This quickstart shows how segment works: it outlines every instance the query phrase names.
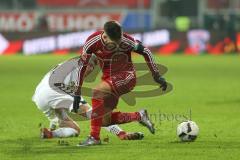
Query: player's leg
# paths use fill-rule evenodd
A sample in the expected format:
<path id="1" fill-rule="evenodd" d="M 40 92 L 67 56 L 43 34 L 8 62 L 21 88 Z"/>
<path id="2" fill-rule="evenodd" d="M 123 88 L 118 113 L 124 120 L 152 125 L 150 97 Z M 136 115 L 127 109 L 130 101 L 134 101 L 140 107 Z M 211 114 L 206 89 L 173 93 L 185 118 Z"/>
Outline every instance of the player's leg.
<path id="1" fill-rule="evenodd" d="M 103 126 L 103 117 L 107 117 L 105 116 L 109 114 L 107 113 L 111 113 L 113 109 L 117 107 L 119 97 L 114 93 L 113 94 L 112 87 L 107 82 L 103 81 L 93 90 L 92 104 L 92 108 L 93 110 L 91 116 L 91 131 L 90 135 L 87 140 L 81 143 L 80 145 L 91 145 L 98 144 L 100 143 L 100 139 L 99 135 L 100 135 L 101 126 Z M 137 113 L 125 113 L 126 115 L 130 115 L 127 117 L 130 117 L 126 123 L 128 122 L 137 121 L 141 118 L 139 113 L 135 112 Z"/>
<path id="2" fill-rule="evenodd" d="M 103 127 L 103 128 L 107 130 L 109 132 L 115 135 L 121 140 L 140 140 L 144 138 L 144 134 L 140 132 L 135 132 L 131 133 L 126 132 L 123 130 L 117 125 L 109 125 L 111 126 Z M 73 120 L 87 120 L 91 119 L 92 107 L 87 103 L 80 105 L 77 114 L 73 113 L 70 112 L 69 115 Z M 106 124 L 110 124 L 109 121 L 110 121 L 109 116 L 104 116 L 102 126 L 106 126 Z M 111 118 L 111 114 L 108 114 L 110 117 Z"/>
<path id="3" fill-rule="evenodd" d="M 103 119 L 103 126 L 113 126 L 116 124 L 121 124 L 128 123 L 136 121 L 148 128 L 151 133 L 154 134 L 155 131 L 153 123 L 150 120 L 148 116 L 147 111 L 143 109 L 138 112 L 127 113 L 125 112 L 113 112 L 106 114 L 105 115 Z M 123 131 L 118 134 L 118 135 L 121 140 L 124 136 L 124 139 L 136 139 L 143 138 L 143 134 L 139 132 L 129 133 L 127 133 Z M 139 114 L 140 116 L 140 117 L 138 116 Z M 128 138 L 125 138 L 126 137 Z"/>
<path id="4" fill-rule="evenodd" d="M 103 128 L 105 128 L 105 129 L 113 134 L 117 135 L 119 139 L 124 140 L 138 140 L 143 138 L 145 136 L 142 133 L 138 132 L 132 133 L 128 133 L 124 131 L 117 125 L 111 125 L 111 116 L 112 112 L 108 112 L 110 113 L 106 113 L 103 118 L 102 126 L 107 126 Z"/>
<path id="5" fill-rule="evenodd" d="M 156 133 L 155 132 L 154 124 L 151 121 L 148 115 L 147 110 L 143 109 L 138 112 L 127 113 L 123 112 L 113 112 L 111 115 L 111 125 L 116 124 L 122 124 L 131 122 L 136 121 L 143 125 L 143 126 L 147 127 L 152 134 Z"/>
<path id="6" fill-rule="evenodd" d="M 131 133 L 126 132 L 123 130 L 117 125 L 111 125 L 107 127 L 102 127 L 104 128 L 111 133 L 115 135 L 117 135 L 120 140 L 140 140 L 144 138 L 144 134 L 140 132 L 131 132 L 133 133 L 129 132 Z"/>
<path id="7" fill-rule="evenodd" d="M 80 144 L 82 146 L 89 145 L 93 145 L 100 144 L 100 133 L 102 125 L 102 121 L 104 116 L 107 112 L 111 112 L 113 108 L 115 108 L 118 102 L 118 97 L 117 97 L 112 93 L 112 89 L 110 85 L 107 82 L 103 81 L 101 83 L 96 86 L 93 90 L 92 103 L 91 125 L 91 127 L 90 136 L 85 141 Z"/>
<path id="8" fill-rule="evenodd" d="M 91 120 L 91 136 L 98 140 L 99 138 L 100 131 L 100 127 L 98 126 L 107 126 L 111 124 L 111 119 L 116 117 L 117 116 L 114 117 L 115 113 L 112 113 L 112 110 L 117 106 L 119 98 L 119 96 L 113 92 L 112 88 L 108 82 L 102 81 L 93 91 L 92 105 L 93 109 Z M 122 122 L 121 123 L 127 123 L 135 121 L 140 121 L 141 119 L 141 114 L 138 112 L 128 113 L 124 113 L 118 112 L 117 117 L 116 119 Z M 110 116 L 110 119 L 108 120 L 108 124 L 103 120 Z"/>
<path id="9" fill-rule="evenodd" d="M 151 133 L 154 134 L 155 132 L 154 126 L 152 122 L 150 120 L 148 115 L 147 110 L 143 109 L 138 112 L 127 113 L 121 112 L 113 112 L 111 115 L 111 124 L 120 124 L 127 123 L 135 121 L 137 121 L 144 126 L 148 128 Z M 116 75 L 116 80 L 112 82 L 113 87 L 117 95 L 118 94 L 120 96 L 129 92 L 135 87 L 136 83 L 136 77 L 135 72 L 121 72 L 123 73 L 119 73 L 119 75 Z M 118 79 L 118 76 L 122 77 Z"/>
<path id="10" fill-rule="evenodd" d="M 123 124 L 133 122 L 140 122 L 142 118 L 141 114 L 139 113 L 141 112 L 112 112 L 108 115 L 105 115 L 104 118 L 103 123 L 104 121 L 103 125 L 106 126 L 117 124 Z"/>
<path id="11" fill-rule="evenodd" d="M 61 108 L 54 110 L 55 114 L 56 117 L 53 119 L 58 119 L 59 128 L 54 130 L 49 130 L 45 128 L 42 129 L 42 138 L 56 138 L 54 137 L 63 138 L 77 136 L 80 134 L 80 129 L 77 123 L 72 120 L 67 114 L 67 111 L 65 109 Z"/>
<path id="12" fill-rule="evenodd" d="M 112 108 L 114 108 L 117 103 L 118 99 L 112 94 L 110 85 L 104 81 L 102 81 L 98 86 L 93 89 L 92 104 L 91 126 L 91 131 L 90 135 L 96 139 L 97 140 L 101 139 L 99 137 L 103 119 L 104 115 L 108 112 L 111 112 Z M 111 103 L 111 99 L 113 98 L 113 100 Z"/>
<path id="13" fill-rule="evenodd" d="M 105 110 L 105 113 L 103 121 L 103 126 L 107 126 L 117 124 L 121 124 L 133 122 L 135 121 L 138 122 L 149 129 L 149 130 L 153 135 L 155 132 L 154 126 L 153 124 L 150 120 L 148 115 L 147 110 L 143 109 L 137 112 L 110 112 L 115 108 L 111 108 L 111 110 L 106 112 Z M 117 81 L 113 81 L 112 84 L 111 83 L 114 92 L 113 96 L 110 99 L 112 103 L 116 103 L 117 105 L 118 99 L 115 98 L 117 98 L 123 94 L 130 92 L 134 87 L 136 82 L 136 80 L 134 76 L 133 77 L 130 81 L 127 81 L 127 83 L 121 83 Z M 127 75 L 123 75 L 122 77 L 128 77 Z"/>

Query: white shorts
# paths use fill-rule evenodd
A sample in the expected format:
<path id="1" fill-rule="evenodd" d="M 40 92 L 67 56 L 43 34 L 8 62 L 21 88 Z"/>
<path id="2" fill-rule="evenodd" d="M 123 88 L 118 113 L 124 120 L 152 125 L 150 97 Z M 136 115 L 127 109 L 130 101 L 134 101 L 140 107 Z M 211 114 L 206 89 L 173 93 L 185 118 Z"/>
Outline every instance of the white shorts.
<path id="1" fill-rule="evenodd" d="M 62 93 L 54 90 L 49 86 L 49 79 L 51 72 L 48 72 L 42 80 L 38 85 L 32 98 L 32 99 L 36 104 L 38 108 L 39 109 L 44 112 L 46 112 L 50 110 L 51 109 L 64 108 L 70 110 L 72 107 L 73 101 L 73 97 L 67 94 Z M 81 96 L 82 100 L 84 99 Z"/>

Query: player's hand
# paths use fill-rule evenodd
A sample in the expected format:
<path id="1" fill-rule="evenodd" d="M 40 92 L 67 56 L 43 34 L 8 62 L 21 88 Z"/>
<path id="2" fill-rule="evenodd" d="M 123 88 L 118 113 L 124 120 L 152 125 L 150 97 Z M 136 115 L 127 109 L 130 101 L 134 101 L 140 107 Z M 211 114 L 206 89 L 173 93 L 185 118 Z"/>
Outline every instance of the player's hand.
<path id="1" fill-rule="evenodd" d="M 166 91 L 167 87 L 167 83 L 165 79 L 166 78 L 164 78 L 158 74 L 154 76 L 155 83 L 156 82 L 160 84 L 160 88 L 162 88 L 162 91 Z"/>
<path id="2" fill-rule="evenodd" d="M 78 94 L 78 96 L 76 95 L 72 97 L 74 98 L 73 105 L 73 112 L 77 113 L 79 108 L 80 100 L 81 102 L 81 98 Z"/>

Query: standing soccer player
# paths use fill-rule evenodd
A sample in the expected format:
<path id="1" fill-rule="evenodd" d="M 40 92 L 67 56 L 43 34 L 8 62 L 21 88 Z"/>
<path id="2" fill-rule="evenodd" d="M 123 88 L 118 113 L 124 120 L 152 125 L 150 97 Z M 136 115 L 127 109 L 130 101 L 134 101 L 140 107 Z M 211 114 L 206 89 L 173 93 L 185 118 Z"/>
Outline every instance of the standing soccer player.
<path id="1" fill-rule="evenodd" d="M 79 82 L 77 91 L 75 92 L 74 103 L 75 107 L 77 107 L 80 100 L 81 88 L 83 81 L 83 77 L 92 54 L 95 54 L 100 62 L 103 74 L 101 83 L 96 86 L 93 90 L 92 101 L 92 105 L 93 109 L 91 117 L 91 129 L 90 136 L 84 142 L 80 143 L 80 146 L 91 145 L 96 145 L 101 143 L 100 138 L 100 132 L 102 124 L 108 125 L 128 123 L 130 122 L 137 121 L 148 128 L 150 132 L 154 134 L 155 130 L 153 125 L 149 118 L 146 110 L 142 110 L 138 112 L 129 113 L 117 112 L 111 112 L 116 107 L 120 96 L 129 92 L 133 89 L 136 83 L 136 76 L 135 69 L 132 62 L 131 53 L 133 51 L 144 56 L 146 62 L 152 74 L 154 80 L 161 85 L 162 90 L 165 91 L 167 87 L 167 83 L 163 77 L 159 73 L 159 71 L 153 59 L 152 54 L 149 49 L 143 46 L 139 41 L 135 41 L 132 37 L 125 33 L 123 33 L 121 25 L 115 21 L 109 21 L 104 24 L 104 31 L 98 31 L 89 36 L 83 48 L 83 52 L 79 63 L 81 67 L 79 71 Z M 106 124 L 106 120 L 111 123 Z"/>

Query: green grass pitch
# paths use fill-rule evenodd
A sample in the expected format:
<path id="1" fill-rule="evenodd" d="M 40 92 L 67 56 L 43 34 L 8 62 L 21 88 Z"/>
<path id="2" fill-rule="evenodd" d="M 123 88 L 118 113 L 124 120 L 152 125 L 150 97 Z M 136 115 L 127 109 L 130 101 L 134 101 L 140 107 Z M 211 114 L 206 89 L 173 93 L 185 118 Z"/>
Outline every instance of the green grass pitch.
<path id="1" fill-rule="evenodd" d="M 240 159 L 240 86 L 240 57 L 236 55 L 234 56 L 182 56 L 156 57 L 156 61 L 168 67 L 168 71 L 165 76 L 167 80 L 173 84 L 174 90 L 163 96 L 137 99 L 137 104 L 134 106 L 129 106 L 121 100 L 118 108 L 123 111 L 135 111 L 144 107 L 148 109 L 151 114 L 155 115 L 156 135 L 151 135 L 148 130 L 135 123 L 120 126 L 128 131 L 140 131 L 145 133 L 145 138 L 141 141 L 120 141 L 114 136 L 103 130 L 101 136 L 103 138 L 109 136 L 109 143 L 98 146 L 79 148 L 75 146 L 79 141 L 85 139 L 89 132 L 89 121 L 79 122 L 81 129 L 81 136 L 62 140 L 68 143 L 68 145 L 58 145 L 59 139 L 45 140 L 39 139 L 39 122 L 47 126 L 48 122 L 44 116 L 36 107 L 31 100 L 32 95 L 36 86 L 47 71 L 58 63 L 75 55 L 61 56 L 46 55 L 36 56 L 0 56 L 0 159 L 19 159 L 30 160 L 34 159 L 45 160 L 80 160 L 85 159 L 89 160 L 93 159 L 100 160 L 115 159 L 130 160 L 145 159 L 188 160 L 199 159 L 206 160 L 211 159 L 213 160 Z M 176 134 L 176 126 L 179 122 L 176 116 L 189 117 L 190 109 L 192 113 L 192 119 L 197 122 L 200 128 L 200 134 L 196 141 L 192 143 L 179 143 Z M 134 57 L 136 62 L 143 62 L 142 57 Z"/>

